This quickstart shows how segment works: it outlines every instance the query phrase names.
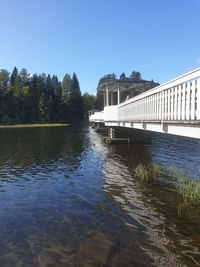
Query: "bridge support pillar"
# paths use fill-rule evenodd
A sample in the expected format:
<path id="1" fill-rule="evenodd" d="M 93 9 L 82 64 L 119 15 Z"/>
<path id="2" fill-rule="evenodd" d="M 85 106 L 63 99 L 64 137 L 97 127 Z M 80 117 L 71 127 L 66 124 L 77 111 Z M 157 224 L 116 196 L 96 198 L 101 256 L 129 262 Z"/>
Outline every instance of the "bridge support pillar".
<path id="1" fill-rule="evenodd" d="M 117 99 L 118 105 L 120 104 L 120 86 L 118 85 Z"/>
<path id="2" fill-rule="evenodd" d="M 109 106 L 109 95 L 108 86 L 106 86 L 106 106 Z"/>
<path id="3" fill-rule="evenodd" d="M 108 135 L 110 139 L 115 138 L 115 130 L 113 128 L 109 128 L 108 131 Z"/>

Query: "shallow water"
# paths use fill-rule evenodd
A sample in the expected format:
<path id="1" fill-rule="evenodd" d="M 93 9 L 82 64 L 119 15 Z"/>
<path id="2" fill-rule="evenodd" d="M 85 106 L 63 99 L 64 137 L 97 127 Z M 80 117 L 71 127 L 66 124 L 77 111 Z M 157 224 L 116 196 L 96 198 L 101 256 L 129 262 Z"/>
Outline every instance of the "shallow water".
<path id="1" fill-rule="evenodd" d="M 153 135 L 151 144 L 119 145 L 106 147 L 102 140 L 102 136 L 84 126 L 78 127 L 22 129 L 0 129 L 0 266 L 200 266 L 200 207 L 192 207 L 183 211 L 181 216 L 177 216 L 178 198 L 168 177 L 161 177 L 161 181 L 142 187 L 134 177 L 134 169 L 138 163 L 157 163 L 165 168 L 171 163 L 187 167 L 191 175 L 195 177 L 196 170 L 200 165 L 200 142 L 196 140 L 189 140 L 172 136 Z"/>

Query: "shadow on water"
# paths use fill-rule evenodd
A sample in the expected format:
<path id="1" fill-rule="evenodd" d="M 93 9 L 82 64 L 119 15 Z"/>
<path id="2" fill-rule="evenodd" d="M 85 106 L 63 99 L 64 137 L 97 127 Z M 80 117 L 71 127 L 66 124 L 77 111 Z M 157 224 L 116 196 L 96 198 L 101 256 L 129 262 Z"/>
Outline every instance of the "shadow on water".
<path id="1" fill-rule="evenodd" d="M 0 230 L 0 266 L 126 266 L 199 266 L 200 260 L 200 243 L 199 208 L 194 207 L 190 212 L 183 213 L 181 218 L 177 216 L 177 197 L 166 177 L 162 177 L 161 181 L 142 187 L 134 177 L 134 170 L 138 163 L 156 163 L 165 166 L 170 162 L 187 166 L 193 171 L 199 163 L 199 142 L 169 138 L 161 136 L 151 136 L 152 142 L 148 144 L 125 145 L 106 147 L 101 136 L 91 129 L 80 127 L 37 129 L 4 129 L 0 131 Z"/>

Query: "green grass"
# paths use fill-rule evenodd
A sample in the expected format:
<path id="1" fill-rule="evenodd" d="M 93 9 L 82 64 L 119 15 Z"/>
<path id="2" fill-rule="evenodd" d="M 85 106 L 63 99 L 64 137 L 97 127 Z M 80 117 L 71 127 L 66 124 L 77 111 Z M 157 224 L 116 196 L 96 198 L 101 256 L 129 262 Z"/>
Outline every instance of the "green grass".
<path id="1" fill-rule="evenodd" d="M 200 204 L 200 179 L 195 180 L 190 177 L 187 170 L 183 168 L 180 168 L 174 165 L 169 167 L 169 176 L 173 179 L 173 183 L 179 196 L 179 200 L 178 213 L 181 214 L 183 208 L 186 208 L 194 204 Z"/>
<path id="2" fill-rule="evenodd" d="M 192 205 L 199 205 L 200 203 L 200 172 L 198 169 L 197 174 L 197 179 L 195 180 L 191 177 L 190 177 L 186 168 L 179 167 L 173 164 L 169 166 L 168 170 L 168 174 L 172 179 L 173 184 L 176 190 L 176 192 L 179 198 L 178 209 L 178 214 L 181 215 L 182 210 L 191 206 Z M 137 178 L 140 183 L 140 184 L 144 185 L 153 181 L 155 181 L 159 179 L 163 172 L 163 169 L 159 166 L 155 164 L 150 164 L 146 166 L 142 164 L 138 164 L 136 168 L 135 169 L 135 178 Z"/>
<path id="3" fill-rule="evenodd" d="M 148 168 L 149 176 L 155 178 L 159 178 L 160 176 L 163 172 L 163 168 L 160 166 L 156 164 L 149 164 L 147 168 Z"/>
<path id="4" fill-rule="evenodd" d="M 159 178 L 163 171 L 161 167 L 155 164 L 150 164 L 147 166 L 142 165 L 144 164 L 138 164 L 135 170 L 135 176 L 139 181 L 142 185 L 144 185 L 153 180 L 155 180 Z"/>
<path id="5" fill-rule="evenodd" d="M 9 128 L 27 128 L 42 127 L 62 127 L 69 126 L 68 124 L 64 124 L 54 123 L 55 124 L 51 123 L 53 124 L 25 124 L 9 125 L 0 125 L 0 129 Z"/>
<path id="6" fill-rule="evenodd" d="M 177 174 L 177 166 L 175 164 L 171 164 L 168 169 L 169 176 L 174 180 L 175 178 L 176 180 Z"/>
<path id="7" fill-rule="evenodd" d="M 140 183 L 144 185 L 145 184 L 149 181 L 149 176 L 148 171 L 144 165 L 142 164 L 140 164 L 136 167 L 135 172 L 135 176 L 139 181 Z"/>

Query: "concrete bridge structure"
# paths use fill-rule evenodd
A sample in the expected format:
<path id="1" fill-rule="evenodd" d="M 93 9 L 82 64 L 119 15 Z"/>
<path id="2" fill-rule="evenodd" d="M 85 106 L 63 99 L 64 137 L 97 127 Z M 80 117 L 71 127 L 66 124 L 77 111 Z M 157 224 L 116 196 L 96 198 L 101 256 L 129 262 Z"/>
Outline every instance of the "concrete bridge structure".
<path id="1" fill-rule="evenodd" d="M 143 92 L 135 96 L 132 94 L 127 97 L 125 101 L 121 102 L 121 95 L 124 89 L 120 90 L 119 82 L 117 88 L 115 83 L 107 83 L 103 85 L 104 97 L 104 109 L 100 112 L 95 112 L 89 116 L 90 123 L 97 125 L 102 124 L 111 128 L 122 127 L 126 127 L 130 128 L 176 135 L 200 139 L 200 67 L 172 80 Z M 137 81 L 134 85 L 134 90 L 144 88 L 149 82 L 142 85 Z M 130 82 L 129 85 L 131 87 Z"/>

